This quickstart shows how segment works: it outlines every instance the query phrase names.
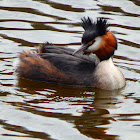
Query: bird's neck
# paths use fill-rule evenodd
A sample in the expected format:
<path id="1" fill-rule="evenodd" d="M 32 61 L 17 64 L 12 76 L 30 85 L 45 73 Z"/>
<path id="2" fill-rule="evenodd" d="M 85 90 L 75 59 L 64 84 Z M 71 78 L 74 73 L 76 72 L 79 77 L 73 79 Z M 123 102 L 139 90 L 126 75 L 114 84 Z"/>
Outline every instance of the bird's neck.
<path id="1" fill-rule="evenodd" d="M 122 88 L 125 84 L 125 80 L 123 75 L 119 69 L 115 66 L 112 60 L 112 58 L 109 58 L 109 59 L 102 61 L 98 64 L 95 70 L 95 76 L 97 81 L 97 85 L 95 85 L 99 88 L 107 90 L 110 90 Z"/>

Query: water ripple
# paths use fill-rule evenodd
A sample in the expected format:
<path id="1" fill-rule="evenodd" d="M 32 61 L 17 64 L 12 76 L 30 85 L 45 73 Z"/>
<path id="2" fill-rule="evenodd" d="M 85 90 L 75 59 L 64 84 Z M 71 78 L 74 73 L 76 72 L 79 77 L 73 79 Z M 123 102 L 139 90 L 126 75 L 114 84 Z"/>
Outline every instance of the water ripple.
<path id="1" fill-rule="evenodd" d="M 139 105 L 140 101 L 140 77 L 140 43 L 139 38 L 140 28 L 138 23 L 140 22 L 140 5 L 139 0 L 124 0 L 112 1 L 108 0 L 104 1 L 100 0 L 97 1 L 87 0 L 78 1 L 72 0 L 67 1 L 63 0 L 23 0 L 21 1 L 17 0 L 13 1 L 9 0 L 0 0 L 0 65 L 0 108 L 1 112 L 0 119 L 1 130 L 0 135 L 1 140 L 9 138 L 14 140 L 23 139 L 47 139 L 51 140 L 55 139 L 62 140 L 80 139 L 84 140 L 97 139 L 108 139 L 113 140 L 118 139 L 129 140 L 133 139 L 138 140 L 140 136 L 139 132 L 140 120 L 140 109 Z M 91 88 L 69 87 L 27 80 L 27 79 L 18 78 L 15 73 L 15 69 L 14 64 L 17 59 L 18 53 L 28 50 L 41 43 L 48 41 L 58 46 L 62 46 L 76 48 L 81 45 L 81 37 L 84 29 L 79 25 L 81 17 L 88 16 L 93 17 L 93 21 L 97 17 L 105 17 L 110 25 L 109 30 L 114 33 L 118 41 L 118 49 L 115 53 L 114 60 L 115 64 L 120 68 L 126 78 L 126 85 L 122 90 L 106 91 Z"/>

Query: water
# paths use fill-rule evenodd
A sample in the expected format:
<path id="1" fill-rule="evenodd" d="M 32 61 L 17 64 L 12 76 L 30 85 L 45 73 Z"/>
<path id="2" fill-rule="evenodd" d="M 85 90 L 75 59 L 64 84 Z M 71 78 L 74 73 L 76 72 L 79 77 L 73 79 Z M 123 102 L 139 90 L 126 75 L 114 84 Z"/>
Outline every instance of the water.
<path id="1" fill-rule="evenodd" d="M 13 0 L 0 0 L 0 139 L 5 140 L 32 140 L 36 139 L 59 140 L 90 140 L 94 139 L 117 140 L 140 140 L 140 57 L 139 37 L 140 31 L 140 0 L 107 0 L 103 1 L 85 0 L 80 1 L 70 0 Z M 114 33 L 118 40 L 119 47 L 115 54 L 114 61 L 115 63 L 123 73 L 126 79 L 126 87 L 120 90 L 114 91 L 106 91 L 89 88 L 80 88 L 68 87 L 31 81 L 19 78 L 14 74 L 15 67 L 13 66 L 17 59 L 18 54 L 24 50 L 34 49 L 37 44 L 48 41 L 59 46 L 60 45 L 67 47 L 76 48 L 80 46 L 81 37 L 83 30 L 78 23 L 83 16 L 89 16 L 95 19 L 98 17 L 103 17 L 107 19 L 110 24 L 110 30 Z"/>

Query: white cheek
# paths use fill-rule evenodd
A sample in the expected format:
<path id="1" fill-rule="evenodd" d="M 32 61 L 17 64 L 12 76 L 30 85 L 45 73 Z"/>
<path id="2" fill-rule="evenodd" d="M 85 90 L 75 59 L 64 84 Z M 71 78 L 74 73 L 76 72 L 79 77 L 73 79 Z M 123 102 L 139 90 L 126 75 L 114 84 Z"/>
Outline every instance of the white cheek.
<path id="1" fill-rule="evenodd" d="M 97 51 L 100 47 L 102 41 L 102 37 L 97 37 L 96 36 L 95 41 L 91 46 L 90 45 L 86 51 L 87 52 L 92 52 Z"/>

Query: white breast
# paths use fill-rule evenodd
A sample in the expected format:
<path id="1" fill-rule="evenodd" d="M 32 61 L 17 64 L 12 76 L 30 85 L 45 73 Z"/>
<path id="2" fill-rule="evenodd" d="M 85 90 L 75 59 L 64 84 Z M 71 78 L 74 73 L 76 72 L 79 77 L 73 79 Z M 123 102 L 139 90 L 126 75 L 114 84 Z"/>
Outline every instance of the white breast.
<path id="1" fill-rule="evenodd" d="M 110 60 L 105 60 L 99 63 L 97 67 L 96 68 L 95 73 L 94 73 L 97 80 L 97 85 L 96 85 L 97 87 L 102 89 L 109 90 L 119 89 L 125 86 L 125 79 L 123 75 L 119 69 L 113 64 L 112 58 L 108 59 Z"/>

